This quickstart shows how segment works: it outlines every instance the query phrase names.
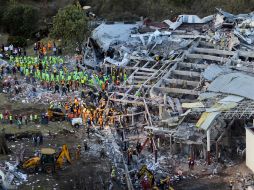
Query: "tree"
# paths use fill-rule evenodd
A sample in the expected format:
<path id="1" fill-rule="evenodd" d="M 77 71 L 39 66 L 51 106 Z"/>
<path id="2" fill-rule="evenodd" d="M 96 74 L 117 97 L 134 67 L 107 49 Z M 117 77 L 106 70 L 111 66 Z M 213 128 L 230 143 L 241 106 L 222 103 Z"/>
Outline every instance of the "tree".
<path id="1" fill-rule="evenodd" d="M 31 37 L 32 34 L 37 30 L 38 26 L 38 20 L 39 18 L 38 13 L 34 8 L 30 6 L 17 4 L 12 4 L 14 5 L 9 6 L 3 15 L 2 22 L 7 32 L 14 36 L 18 36 Z"/>
<path id="2" fill-rule="evenodd" d="M 57 14 L 53 20 L 53 26 L 50 32 L 50 36 L 54 38 L 60 38 L 62 39 L 62 43 L 67 47 L 72 48 L 78 45 L 80 49 L 81 48 L 85 38 L 88 33 L 87 19 L 84 10 L 78 5 L 68 5 L 68 6 L 64 8 L 59 10 Z"/>

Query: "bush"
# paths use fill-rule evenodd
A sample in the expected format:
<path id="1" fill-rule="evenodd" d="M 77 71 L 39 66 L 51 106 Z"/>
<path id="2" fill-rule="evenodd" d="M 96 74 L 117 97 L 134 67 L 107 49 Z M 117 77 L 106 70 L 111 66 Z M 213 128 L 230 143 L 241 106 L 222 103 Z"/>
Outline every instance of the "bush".
<path id="1" fill-rule="evenodd" d="M 33 7 L 22 5 L 15 4 L 10 6 L 9 6 L 5 12 L 4 12 L 2 20 L 2 23 L 5 28 L 5 30 L 14 36 L 18 36 L 31 37 L 32 33 L 37 30 L 38 24 L 38 20 L 39 18 L 38 13 Z"/>
<path id="2" fill-rule="evenodd" d="M 27 44 L 26 38 L 25 38 L 21 36 L 9 36 L 8 40 L 8 44 L 13 44 L 15 48 L 16 47 L 25 47 Z"/>

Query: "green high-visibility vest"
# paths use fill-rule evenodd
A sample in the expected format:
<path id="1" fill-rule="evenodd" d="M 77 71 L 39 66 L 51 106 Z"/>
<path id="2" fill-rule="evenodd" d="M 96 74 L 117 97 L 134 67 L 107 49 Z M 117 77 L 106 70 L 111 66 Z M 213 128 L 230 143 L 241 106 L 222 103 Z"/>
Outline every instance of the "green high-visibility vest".
<path id="1" fill-rule="evenodd" d="M 69 82 L 71 80 L 71 76 L 69 74 L 68 79 Z"/>
<path id="2" fill-rule="evenodd" d="M 38 71 L 38 78 L 41 79 L 41 73 L 42 72 Z"/>
<path id="3" fill-rule="evenodd" d="M 55 80 L 54 79 L 54 74 L 52 72 L 51 77 L 51 81 Z"/>
<path id="4" fill-rule="evenodd" d="M 46 75 L 46 80 L 49 81 L 50 81 L 50 77 L 48 73 Z"/>
<path id="5" fill-rule="evenodd" d="M 25 71 L 25 75 L 28 76 L 29 74 L 29 70 L 27 68 Z"/>
<path id="6" fill-rule="evenodd" d="M 90 79 L 89 82 L 92 86 L 94 84 L 94 80 L 92 79 Z"/>
<path id="7" fill-rule="evenodd" d="M 45 80 L 46 76 L 46 75 L 43 71 L 42 76 L 42 80 Z"/>

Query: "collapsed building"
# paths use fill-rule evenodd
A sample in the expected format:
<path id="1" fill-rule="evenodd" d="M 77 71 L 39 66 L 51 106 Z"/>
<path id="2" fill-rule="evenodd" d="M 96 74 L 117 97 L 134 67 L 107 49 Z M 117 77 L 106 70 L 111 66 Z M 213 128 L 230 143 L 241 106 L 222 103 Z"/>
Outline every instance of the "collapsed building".
<path id="1" fill-rule="evenodd" d="M 126 115 L 118 118 L 128 117 L 133 122 L 129 128 L 134 128 L 138 131 L 151 131 L 154 135 L 154 143 L 157 148 L 165 144 L 171 155 L 178 154 L 191 156 L 195 158 L 205 158 L 208 164 L 222 160 L 227 161 L 232 156 L 242 157 L 246 154 L 247 166 L 254 171 L 253 163 L 249 160 L 254 156 L 251 152 L 251 136 L 253 136 L 252 122 L 253 118 L 254 95 L 252 89 L 253 84 L 254 32 L 254 13 L 235 15 L 219 10 L 216 14 L 201 19 L 194 15 L 180 15 L 176 21 L 165 20 L 161 23 L 154 23 L 150 21 L 130 23 L 104 23 L 100 25 L 93 31 L 84 48 L 84 65 L 91 67 L 100 67 L 109 74 L 115 69 L 123 70 L 128 73 L 128 80 L 122 85 L 116 86 L 111 84 L 109 92 L 109 100 L 115 105 L 133 106 Z M 129 133 L 125 135 L 126 141 L 138 140 L 143 134 Z M 249 138 L 245 138 L 245 128 Z M 155 163 L 159 159 L 156 154 Z"/>

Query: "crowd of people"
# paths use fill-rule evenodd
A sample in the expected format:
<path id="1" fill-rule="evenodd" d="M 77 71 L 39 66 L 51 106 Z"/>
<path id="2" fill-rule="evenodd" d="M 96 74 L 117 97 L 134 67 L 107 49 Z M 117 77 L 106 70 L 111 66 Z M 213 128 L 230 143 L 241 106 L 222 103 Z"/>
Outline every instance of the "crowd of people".
<path id="1" fill-rule="evenodd" d="M 52 42 L 50 39 L 48 42 L 44 43 L 40 41 L 36 42 L 33 47 L 34 55 L 36 56 L 43 57 L 47 55 L 53 55 L 55 56 L 62 55 L 62 51 L 61 47 L 56 45 L 55 41 Z M 25 47 L 16 46 L 18 47 L 16 47 L 12 44 L 3 44 L 1 45 L 0 54 L 3 56 L 1 57 L 6 57 L 15 56 L 13 57 L 20 56 L 27 56 L 27 51 Z"/>
<path id="2" fill-rule="evenodd" d="M 12 44 L 8 45 L 10 46 L 2 44 L 1 47 L 0 52 L 3 58 L 4 57 L 7 55 L 10 56 L 26 56 L 27 54 L 26 48 L 25 47 L 21 48 L 23 47 L 14 47 L 14 45 Z"/>
<path id="3" fill-rule="evenodd" d="M 18 57 L 10 56 L 10 62 L 12 63 L 12 67 L 6 66 L 2 66 L 0 69 L 1 76 L 4 76 L 6 74 L 12 74 L 15 76 L 18 74 L 26 78 L 26 82 L 34 84 L 36 82 L 40 82 L 43 88 L 49 90 L 54 92 L 52 93 L 58 93 L 62 92 L 62 95 L 67 95 L 68 92 L 75 91 L 79 90 L 87 85 L 100 87 L 104 91 L 108 86 L 108 84 L 113 82 L 117 85 L 127 80 L 127 75 L 125 71 L 117 69 L 113 69 L 112 73 L 105 73 L 101 72 L 97 73 L 93 72 L 94 73 L 89 72 L 86 70 L 81 69 L 79 65 L 73 68 L 67 68 L 63 58 L 55 56 L 44 56 L 43 58 L 28 56 L 16 56 Z"/>
<path id="4" fill-rule="evenodd" d="M 35 55 L 39 55 L 41 57 L 51 54 L 48 52 L 52 52 L 52 55 L 56 56 L 58 55 L 62 55 L 62 51 L 61 47 L 56 45 L 55 41 L 52 42 L 50 39 L 47 43 L 42 43 L 44 42 L 39 41 L 35 43 L 33 48 L 34 52 Z"/>
<path id="5" fill-rule="evenodd" d="M 3 124 L 11 124 L 9 125 L 15 124 L 19 126 L 20 127 L 22 125 L 27 125 L 33 123 L 38 123 L 40 122 L 40 118 L 43 118 L 37 114 L 13 114 L 7 110 L 2 113 L 0 113 L 0 122 Z"/>

